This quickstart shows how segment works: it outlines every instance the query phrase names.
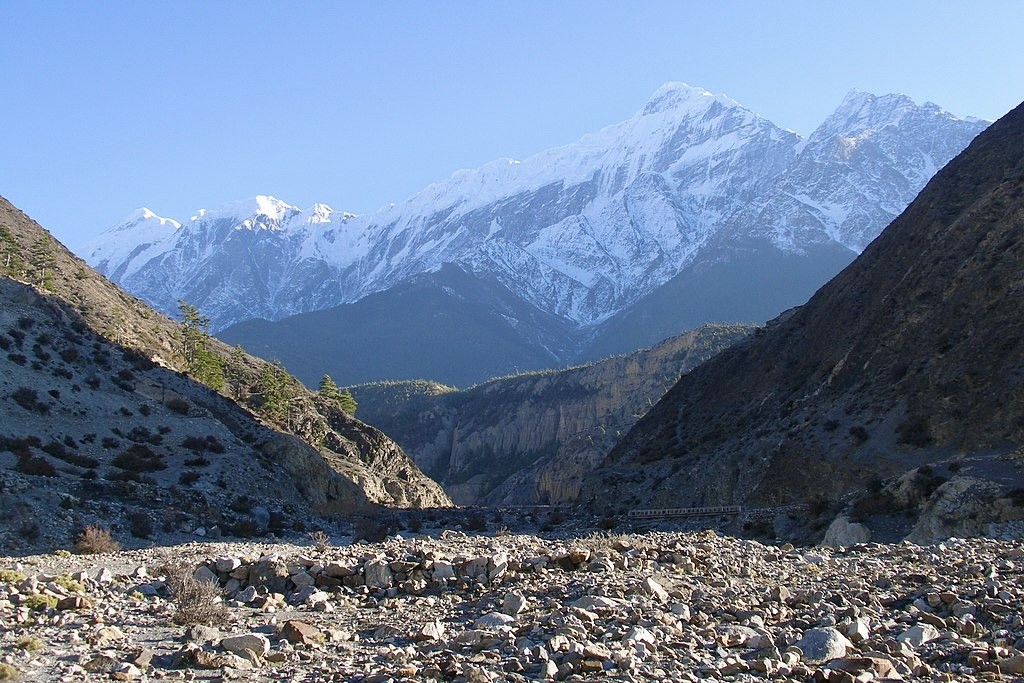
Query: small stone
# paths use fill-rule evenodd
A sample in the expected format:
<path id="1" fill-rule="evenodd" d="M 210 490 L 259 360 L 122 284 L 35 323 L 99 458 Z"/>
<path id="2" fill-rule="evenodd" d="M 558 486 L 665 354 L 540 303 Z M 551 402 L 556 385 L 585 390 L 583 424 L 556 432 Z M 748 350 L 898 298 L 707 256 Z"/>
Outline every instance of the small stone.
<path id="1" fill-rule="evenodd" d="M 244 657 L 244 652 L 248 650 L 254 653 L 260 657 L 265 657 L 270 650 L 270 640 L 261 634 L 251 633 L 241 635 L 225 637 L 220 642 L 220 647 L 225 650 L 233 654 Z"/>
<path id="2" fill-rule="evenodd" d="M 281 635 L 284 639 L 293 644 L 298 644 L 311 645 L 319 643 L 324 640 L 324 635 L 320 630 L 313 626 L 304 622 L 296 620 L 289 620 L 284 623 L 281 630 Z"/>
<path id="3" fill-rule="evenodd" d="M 378 559 L 367 562 L 364 566 L 364 575 L 365 583 L 368 587 L 375 588 L 387 588 L 391 586 L 393 581 L 393 574 L 387 562 Z"/>
<path id="4" fill-rule="evenodd" d="M 423 625 L 416 635 L 416 640 L 426 640 L 441 641 L 444 637 L 444 625 L 438 620 L 434 620 Z"/>
<path id="5" fill-rule="evenodd" d="M 498 612 L 491 612 L 476 619 L 474 623 L 474 628 L 479 629 L 498 629 L 504 627 L 508 627 L 515 623 L 515 618 L 506 614 Z"/>
<path id="6" fill-rule="evenodd" d="M 919 647 L 925 643 L 938 638 L 940 634 L 938 630 L 933 626 L 929 624 L 917 624 L 896 637 L 899 643 L 905 643 L 913 647 Z"/>
<path id="7" fill-rule="evenodd" d="M 523 593 L 518 591 L 507 593 L 502 603 L 502 610 L 505 614 L 513 616 L 518 615 L 526 609 L 527 604 L 527 600 Z"/>
<path id="8" fill-rule="evenodd" d="M 102 626 L 95 631 L 92 637 L 91 641 L 94 646 L 98 648 L 104 648 L 113 643 L 124 639 L 124 634 L 117 626 Z"/>
<path id="9" fill-rule="evenodd" d="M 661 602 L 668 602 L 669 596 L 664 587 L 654 579 L 649 576 L 642 581 L 642 587 L 645 593 L 652 596 Z"/>
<path id="10" fill-rule="evenodd" d="M 852 648 L 852 643 L 836 629 L 832 627 L 813 628 L 806 631 L 796 645 L 803 653 L 803 658 L 805 662 L 816 664 L 822 663 L 845 656 L 848 648 Z"/>
<path id="11" fill-rule="evenodd" d="M 203 625 L 196 625 L 189 628 L 185 635 L 188 642 L 199 644 L 213 643 L 218 642 L 221 638 L 221 633 L 217 628 Z"/>
<path id="12" fill-rule="evenodd" d="M 112 680 L 133 681 L 139 678 L 142 674 L 141 670 L 132 664 L 124 661 L 116 666 L 111 673 Z"/>
<path id="13" fill-rule="evenodd" d="M 216 584 L 219 583 L 219 578 L 216 572 L 215 572 L 205 565 L 202 565 L 197 568 L 193 574 L 193 577 L 196 581 Z"/>

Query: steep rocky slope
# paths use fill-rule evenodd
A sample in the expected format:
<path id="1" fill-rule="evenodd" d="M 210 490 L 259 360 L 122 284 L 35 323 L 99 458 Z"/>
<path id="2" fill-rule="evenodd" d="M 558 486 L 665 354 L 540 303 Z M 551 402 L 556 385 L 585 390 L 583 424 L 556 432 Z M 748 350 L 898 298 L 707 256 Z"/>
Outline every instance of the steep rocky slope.
<path id="1" fill-rule="evenodd" d="M 750 326 L 707 326 L 626 356 L 609 358 L 589 366 L 499 378 L 463 391 L 428 382 L 401 382 L 364 385 L 351 388 L 362 415 L 394 437 L 425 472 L 441 483 L 456 502 L 467 504 L 543 504 L 573 502 L 578 496 L 580 482 L 614 443 L 645 413 L 681 375 L 751 333 Z"/>
<path id="2" fill-rule="evenodd" d="M 227 454 L 222 460 L 228 474 L 248 480 L 211 493 L 241 495 L 247 487 L 267 506 L 296 505 L 306 514 L 364 509 L 372 505 L 433 506 L 450 504 L 438 486 L 424 476 L 393 441 L 280 375 L 291 395 L 287 411 L 258 420 L 259 378 L 268 363 L 245 355 L 231 363 L 236 376 L 225 391 L 236 396 L 238 404 L 185 376 L 186 361 L 183 354 L 181 326 L 127 295 L 81 262 L 17 209 L 0 198 L 0 334 L 0 434 L 9 446 L 3 455 L 5 476 L 15 482 L 18 493 L 44 493 L 50 503 L 58 493 L 88 499 L 94 491 L 91 477 L 126 474 L 104 469 L 127 448 L 150 449 L 166 469 L 128 497 L 150 507 L 171 494 L 165 492 L 185 470 L 179 440 L 213 435 Z M 24 460 L 45 472 L 41 479 L 27 480 L 16 472 Z M 209 351 L 227 362 L 231 349 L 210 338 Z M 221 468 L 215 466 L 218 476 L 199 476 L 209 486 L 220 480 Z M 82 458 L 63 464 L 59 455 L 71 451 Z M 66 479 L 88 474 L 76 489 Z M 157 427 L 166 427 L 173 436 L 161 435 Z M 7 519 L 18 524 L 26 512 Z M 107 433 L 115 429 L 129 437 Z"/>
<path id="3" fill-rule="evenodd" d="M 255 318 L 278 322 L 229 331 L 226 338 L 267 349 L 272 358 L 290 353 L 287 338 L 304 335 L 312 320 L 291 315 L 333 309 L 317 322 L 340 332 L 349 351 L 385 367 L 377 353 L 424 360 L 423 369 L 403 376 L 428 376 L 427 370 L 473 372 L 472 383 L 509 371 L 501 348 L 482 359 L 463 358 L 456 349 L 417 346 L 435 330 L 434 320 L 413 316 L 406 321 L 405 335 L 376 334 L 373 326 L 360 326 L 366 311 L 349 306 L 374 295 L 374 305 L 401 311 L 408 302 L 410 279 L 422 296 L 443 300 L 451 313 L 485 334 L 504 326 L 515 340 L 521 369 L 539 369 L 628 352 L 708 322 L 762 322 L 803 301 L 841 268 L 911 201 L 929 177 L 984 128 L 985 122 L 958 118 L 931 103 L 918 105 L 905 96 L 852 93 L 808 139 L 783 129 L 727 97 L 673 82 L 660 88 L 635 116 L 563 147 L 548 150 L 522 161 L 500 160 L 427 187 L 416 196 L 372 214 L 355 216 L 318 204 L 304 211 L 268 196 L 200 212 L 180 225 L 142 211 L 105 233 L 83 252 L 103 273 L 169 314 L 183 298 L 213 317 L 214 330 Z M 468 273 L 488 295 L 468 295 L 435 274 L 449 263 Z M 313 361 L 333 376 L 346 374 L 345 364 L 329 351 L 319 350 Z M 645 298 L 668 287 L 662 298 L 684 298 L 690 305 L 679 310 Z M 777 273 L 781 263 L 787 281 L 768 288 L 764 273 Z M 453 374 L 428 375 L 446 383 L 465 384 Z"/>
<path id="4" fill-rule="evenodd" d="M 920 536 L 985 532 L 985 523 L 1019 515 L 1024 429 L 1024 320 L 1020 304 L 1024 290 L 1024 109 L 1022 105 L 999 120 L 935 177 L 908 209 L 851 265 L 802 306 L 684 377 L 607 457 L 602 468 L 590 478 L 583 496 L 594 506 L 634 507 L 738 503 L 757 505 L 807 501 L 818 497 L 833 500 L 853 491 L 866 495 L 852 514 L 907 508 L 924 510 L 917 523 Z"/>

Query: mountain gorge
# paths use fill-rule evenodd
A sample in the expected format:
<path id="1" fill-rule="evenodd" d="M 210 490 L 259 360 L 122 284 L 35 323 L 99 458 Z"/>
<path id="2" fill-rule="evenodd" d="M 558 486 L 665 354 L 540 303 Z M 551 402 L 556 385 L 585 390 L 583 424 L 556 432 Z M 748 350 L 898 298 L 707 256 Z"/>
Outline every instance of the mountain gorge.
<path id="1" fill-rule="evenodd" d="M 404 202 L 364 216 L 336 212 L 321 203 L 303 211 L 267 196 L 201 212 L 182 225 L 141 210 L 85 247 L 86 257 L 98 270 L 164 312 L 172 314 L 181 298 L 200 307 L 229 340 L 295 367 L 293 337 L 309 338 L 310 325 L 332 332 L 357 362 L 348 362 L 326 348 L 314 349 L 299 376 L 309 384 L 325 371 L 345 383 L 424 376 L 465 385 L 510 372 L 562 365 L 653 345 L 664 338 L 712 321 L 763 321 L 802 301 L 848 262 L 914 197 L 930 176 L 986 126 L 985 122 L 957 118 L 932 104 L 918 105 L 905 96 L 852 93 L 808 139 L 771 123 L 724 96 L 673 82 L 662 87 L 634 117 L 564 147 L 548 150 L 522 161 L 500 160 L 475 170 L 461 171 Z M 403 336 L 379 330 L 373 310 L 399 314 L 410 309 L 410 293 L 438 300 L 449 315 L 484 338 L 508 339 L 506 347 L 470 363 L 446 348 L 418 350 L 417 342 L 446 321 L 429 316 L 408 319 Z M 421 369 L 396 367 L 393 375 L 372 360 L 381 347 L 424 360 Z M 784 272 L 782 283 L 768 276 Z M 373 295 L 373 306 L 358 306 Z"/>
<path id="2" fill-rule="evenodd" d="M 430 382 L 386 382 L 352 387 L 361 415 L 396 439 L 422 470 L 444 486 L 455 502 L 466 505 L 572 504 L 578 499 L 581 480 L 598 464 L 603 456 L 680 376 L 751 333 L 753 327 L 713 325 L 674 337 L 652 348 L 582 366 L 556 371 L 538 372 L 499 378 L 462 391 Z"/>
<path id="3" fill-rule="evenodd" d="M 683 377 L 608 456 L 584 487 L 583 497 L 599 509 L 714 504 L 775 505 L 808 502 L 838 510 L 868 518 L 871 510 L 898 513 L 886 522 L 919 540 L 990 532 L 993 524 L 1024 518 L 1021 495 L 1024 433 L 1024 323 L 1020 305 L 1024 280 L 1024 104 L 995 123 L 930 181 L 915 201 L 854 262 L 803 305 Z"/>

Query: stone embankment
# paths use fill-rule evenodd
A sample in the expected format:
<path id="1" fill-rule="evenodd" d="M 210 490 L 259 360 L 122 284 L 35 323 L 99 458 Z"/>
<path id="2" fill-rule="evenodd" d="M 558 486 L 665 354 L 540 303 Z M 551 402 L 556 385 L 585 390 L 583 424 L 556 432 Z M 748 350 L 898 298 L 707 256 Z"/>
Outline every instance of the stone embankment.
<path id="1" fill-rule="evenodd" d="M 881 680 L 1017 680 L 1024 676 L 1024 547 L 1018 542 L 955 539 L 931 546 L 863 544 L 845 549 L 798 549 L 718 536 L 711 532 L 589 536 L 554 540 L 524 535 L 474 536 L 448 533 L 341 547 L 284 545 L 206 544 L 88 556 L 38 556 L 0 560 L 0 655 L 8 673 L 29 680 L 469 681 L 580 680 L 806 680 L 847 682 Z M 187 605 L 183 591 L 173 595 L 164 574 L 186 575 L 216 587 L 221 605 Z M 220 618 L 216 625 L 178 625 L 183 608 L 199 606 L 198 613 Z"/>

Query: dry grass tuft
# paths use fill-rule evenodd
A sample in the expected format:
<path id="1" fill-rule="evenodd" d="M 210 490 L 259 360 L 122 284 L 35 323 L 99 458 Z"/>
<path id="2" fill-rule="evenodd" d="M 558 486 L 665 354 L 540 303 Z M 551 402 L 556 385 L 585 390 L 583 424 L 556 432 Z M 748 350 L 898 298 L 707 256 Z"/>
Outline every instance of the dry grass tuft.
<path id="1" fill-rule="evenodd" d="M 172 620 L 177 625 L 190 626 L 200 624 L 213 626 L 225 623 L 228 617 L 228 611 L 222 600 L 222 595 L 219 584 L 210 581 L 198 580 L 186 568 L 178 566 L 165 566 L 162 571 L 175 608 Z"/>
<path id="2" fill-rule="evenodd" d="M 109 530 L 93 525 L 88 525 L 75 542 L 75 550 L 80 554 L 97 554 L 118 552 L 121 548 L 120 544 L 112 538 Z"/>

